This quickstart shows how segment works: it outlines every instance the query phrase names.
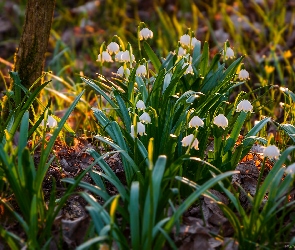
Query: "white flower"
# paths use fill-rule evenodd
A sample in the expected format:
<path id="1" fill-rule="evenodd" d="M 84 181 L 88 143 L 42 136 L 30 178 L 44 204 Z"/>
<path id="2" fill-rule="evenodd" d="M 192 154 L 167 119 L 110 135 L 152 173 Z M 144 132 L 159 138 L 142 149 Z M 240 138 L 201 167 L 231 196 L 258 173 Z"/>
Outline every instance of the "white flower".
<path id="1" fill-rule="evenodd" d="M 189 123 L 189 127 L 196 127 L 196 128 L 200 126 L 201 127 L 203 127 L 204 123 L 198 116 L 194 116 L 190 121 Z"/>
<path id="2" fill-rule="evenodd" d="M 229 58 L 234 58 L 234 51 L 229 47 L 228 46 L 225 54 L 226 59 Z"/>
<path id="3" fill-rule="evenodd" d="M 193 75 L 194 74 L 193 69 L 191 64 L 190 63 L 187 69 L 186 68 L 185 74 L 192 74 Z"/>
<path id="4" fill-rule="evenodd" d="M 127 67 L 124 71 L 124 67 L 122 66 L 118 69 L 117 74 L 120 75 L 122 77 L 123 77 L 124 73 L 127 78 L 130 74 L 130 71 Z"/>
<path id="5" fill-rule="evenodd" d="M 130 57 L 130 52 L 127 50 L 125 51 L 121 54 L 121 61 L 124 62 L 131 62 L 135 60 L 135 58 L 133 54 L 132 53 Z"/>
<path id="6" fill-rule="evenodd" d="M 107 46 L 107 50 L 111 56 L 114 52 L 116 55 L 119 51 L 119 46 L 116 42 L 112 42 Z"/>
<path id="7" fill-rule="evenodd" d="M 228 119 L 222 114 L 220 114 L 214 118 L 213 122 L 216 126 L 221 127 L 224 129 L 228 126 Z"/>
<path id="8" fill-rule="evenodd" d="M 143 101 L 141 100 L 139 100 L 136 104 L 136 108 L 140 110 L 142 110 L 146 109 L 146 107 Z"/>
<path id="9" fill-rule="evenodd" d="M 136 75 L 140 76 L 144 76 L 148 73 L 147 72 L 145 65 L 139 65 L 136 71 Z"/>
<path id="10" fill-rule="evenodd" d="M 184 49 L 181 47 L 179 47 L 178 52 L 178 56 L 184 56 L 186 53 L 186 49 Z"/>
<path id="11" fill-rule="evenodd" d="M 46 126 L 50 127 L 48 128 L 53 128 L 57 126 L 57 122 L 52 116 L 48 116 Z M 44 127 L 44 118 L 41 123 L 39 124 Z"/>
<path id="12" fill-rule="evenodd" d="M 140 31 L 139 36 L 140 40 L 144 40 L 143 39 L 147 40 L 149 38 L 153 38 L 153 32 L 147 28 L 144 28 Z"/>
<path id="13" fill-rule="evenodd" d="M 191 145 L 191 146 L 195 148 L 195 150 L 196 150 L 200 149 L 198 147 L 199 142 L 197 138 L 194 138 L 194 135 L 192 134 L 189 135 L 183 138 L 181 142 L 182 142 L 182 146 L 185 147 L 187 147 Z"/>
<path id="14" fill-rule="evenodd" d="M 288 174 L 289 174 L 293 177 L 295 174 L 295 163 L 294 163 L 290 165 L 286 168 L 285 172 Z"/>
<path id="15" fill-rule="evenodd" d="M 99 54 L 98 57 L 97 61 L 102 63 L 105 62 L 113 62 L 113 61 L 110 55 L 107 51 L 103 51 L 102 54 Z"/>
<path id="16" fill-rule="evenodd" d="M 180 44 L 183 46 L 187 46 L 188 47 L 190 43 L 190 36 L 186 34 L 180 37 Z"/>
<path id="17" fill-rule="evenodd" d="M 145 125 L 140 122 L 137 122 L 137 134 L 142 135 L 146 134 L 145 133 Z M 131 125 L 131 133 L 130 133 L 133 138 L 136 136 L 134 125 Z"/>
<path id="18" fill-rule="evenodd" d="M 244 70 L 246 69 L 241 69 L 243 70 L 240 70 L 239 75 L 240 76 L 238 76 L 240 80 L 249 79 L 249 75 L 248 71 Z"/>
<path id="19" fill-rule="evenodd" d="M 188 74 L 192 74 L 193 75 L 194 74 L 193 69 L 191 64 L 185 63 L 184 65 L 183 63 L 183 68 L 188 65 L 189 65 L 184 73 L 185 75 Z"/>
<path id="20" fill-rule="evenodd" d="M 151 123 L 151 118 L 148 113 L 144 112 L 139 118 L 140 121 L 144 123 Z"/>
<path id="21" fill-rule="evenodd" d="M 180 44 L 184 47 L 189 47 L 190 45 L 190 48 L 194 48 L 197 43 L 202 43 L 194 37 L 192 38 L 187 34 L 186 34 L 180 37 Z"/>
<path id="22" fill-rule="evenodd" d="M 201 41 L 197 40 L 194 36 L 191 41 L 191 47 L 194 48 L 195 47 L 197 43 L 201 43 Z"/>
<path id="23" fill-rule="evenodd" d="M 263 152 L 263 156 L 266 157 L 272 158 L 276 158 L 280 155 L 280 151 L 279 150 L 275 145 L 271 145 L 267 147 L 266 147 Z"/>
<path id="24" fill-rule="evenodd" d="M 122 62 L 121 56 L 122 58 L 123 51 L 119 51 L 115 56 L 115 61 Z"/>
<path id="25" fill-rule="evenodd" d="M 253 108 L 253 107 L 249 101 L 247 100 L 242 100 L 237 106 L 237 110 L 235 111 L 239 112 L 241 111 L 250 112 L 248 111 L 252 112 Z"/>

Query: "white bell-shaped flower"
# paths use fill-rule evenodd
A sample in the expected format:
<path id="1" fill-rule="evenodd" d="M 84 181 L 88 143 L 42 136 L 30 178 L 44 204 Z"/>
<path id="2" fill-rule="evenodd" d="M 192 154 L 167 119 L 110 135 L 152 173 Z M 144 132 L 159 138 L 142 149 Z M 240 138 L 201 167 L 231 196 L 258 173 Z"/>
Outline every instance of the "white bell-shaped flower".
<path id="1" fill-rule="evenodd" d="M 293 177 L 295 174 L 295 163 L 294 163 L 290 165 L 286 168 L 285 172 L 288 174 L 289 174 Z"/>
<path id="2" fill-rule="evenodd" d="M 228 126 L 228 119 L 222 114 L 220 114 L 214 118 L 213 122 L 216 126 L 221 127 L 224 129 Z"/>
<path id="3" fill-rule="evenodd" d="M 279 154 L 280 156 L 280 151 L 275 145 L 271 145 L 269 146 L 268 146 L 264 149 L 263 154 L 264 157 L 274 158 L 278 158 Z"/>
<path id="4" fill-rule="evenodd" d="M 53 128 L 57 126 L 57 122 L 52 116 L 48 116 L 46 126 L 50 127 L 48 128 Z M 41 123 L 39 124 L 44 127 L 44 118 Z"/>
<path id="5" fill-rule="evenodd" d="M 191 48 L 193 48 L 199 43 L 200 45 L 201 41 L 200 41 L 194 37 L 193 37 L 191 41 Z"/>
<path id="6" fill-rule="evenodd" d="M 139 100 L 136 104 L 136 108 L 140 110 L 145 110 L 146 108 L 146 107 L 143 101 L 141 100 Z"/>
<path id="7" fill-rule="evenodd" d="M 121 61 L 124 62 L 131 62 L 135 61 L 135 58 L 133 54 L 130 55 L 130 54 L 129 50 L 124 51 L 121 55 Z"/>
<path id="8" fill-rule="evenodd" d="M 122 58 L 123 51 L 119 51 L 115 56 L 115 61 L 122 62 L 121 56 Z"/>
<path id="9" fill-rule="evenodd" d="M 122 66 L 118 69 L 117 74 L 120 75 L 122 77 L 123 77 L 124 73 L 127 78 L 130 74 L 130 71 L 127 67 L 124 71 L 124 66 Z"/>
<path id="10" fill-rule="evenodd" d="M 184 73 L 186 76 L 186 74 L 190 74 L 194 75 L 193 69 L 191 64 L 186 63 L 186 64 L 183 65 L 183 68 L 188 65 L 189 65 Z"/>
<path id="11" fill-rule="evenodd" d="M 190 36 L 187 34 L 186 34 L 180 37 L 180 44 L 183 46 L 187 46 L 187 48 L 190 44 Z"/>
<path id="12" fill-rule="evenodd" d="M 186 49 L 185 49 L 181 47 L 179 47 L 178 52 L 178 56 L 182 56 L 186 55 Z"/>
<path id="13" fill-rule="evenodd" d="M 187 147 L 191 145 L 191 147 L 195 148 L 195 150 L 196 150 L 200 149 L 198 147 L 199 142 L 197 138 L 194 138 L 194 135 L 192 134 L 189 135 L 183 138 L 181 142 L 182 142 L 182 146 L 185 147 Z"/>
<path id="14" fill-rule="evenodd" d="M 253 107 L 249 101 L 247 100 L 242 100 L 237 106 L 237 110 L 236 111 L 238 112 L 242 111 L 247 112 L 252 112 L 253 108 Z"/>
<path id="15" fill-rule="evenodd" d="M 153 38 L 153 32 L 151 30 L 147 28 L 144 28 L 140 31 L 139 36 L 140 40 L 146 39 L 144 40 L 146 40 L 150 38 Z"/>
<path id="16" fill-rule="evenodd" d="M 137 69 L 136 70 L 136 75 L 141 76 L 145 76 L 147 74 L 147 70 L 145 66 L 146 65 L 139 65 Z"/>
<path id="17" fill-rule="evenodd" d="M 245 80 L 249 79 L 249 74 L 247 70 L 243 69 L 241 71 L 240 69 L 239 75 L 240 76 L 238 76 L 240 80 Z"/>
<path id="18" fill-rule="evenodd" d="M 112 42 L 107 46 L 107 50 L 111 56 L 114 52 L 116 55 L 119 51 L 119 46 L 116 42 Z"/>
<path id="19" fill-rule="evenodd" d="M 226 59 L 229 58 L 234 58 L 234 52 L 232 48 L 228 47 L 227 48 L 225 55 Z"/>
<path id="20" fill-rule="evenodd" d="M 151 118 L 147 112 L 144 112 L 139 118 L 139 120 L 143 123 L 147 123 L 145 124 L 151 123 Z"/>
<path id="21" fill-rule="evenodd" d="M 137 134 L 142 135 L 146 134 L 145 133 L 145 125 L 140 122 L 137 122 Z M 136 136 L 135 129 L 134 125 L 131 125 L 131 133 L 130 133 L 133 138 Z"/>
<path id="22" fill-rule="evenodd" d="M 199 127 L 203 127 L 204 125 L 204 123 L 198 116 L 194 116 L 190 121 L 189 123 L 189 127 L 194 127 L 198 128 Z"/>
<path id="23" fill-rule="evenodd" d="M 97 61 L 102 63 L 105 62 L 113 62 L 113 61 L 110 54 L 106 51 L 103 51 L 102 53 L 98 55 L 98 57 Z"/>

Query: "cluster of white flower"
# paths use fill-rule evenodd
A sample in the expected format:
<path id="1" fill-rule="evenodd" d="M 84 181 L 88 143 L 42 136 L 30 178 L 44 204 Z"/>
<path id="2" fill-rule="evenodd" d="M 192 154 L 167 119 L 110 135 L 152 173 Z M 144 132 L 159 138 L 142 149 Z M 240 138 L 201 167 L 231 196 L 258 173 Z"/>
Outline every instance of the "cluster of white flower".
<path id="1" fill-rule="evenodd" d="M 130 50 L 120 50 L 120 46 L 115 42 L 111 42 L 107 47 L 105 51 L 98 55 L 98 61 L 102 63 L 105 62 L 113 62 L 112 55 L 114 55 L 115 62 L 130 63 L 130 67 L 132 67 L 132 63 L 135 62 L 135 58 Z M 192 65 L 192 58 L 189 54 L 196 46 L 201 44 L 201 42 L 188 34 L 185 34 L 180 37 L 179 43 L 180 45 L 177 52 L 178 57 L 182 57 L 186 60 L 182 67 L 186 67 L 184 74 L 189 74 L 193 75 L 194 71 Z M 143 135 L 145 134 L 145 124 L 151 123 L 151 116 L 145 111 L 146 107 L 144 101 L 140 100 L 136 104 L 136 108 L 143 113 L 139 116 L 139 120 L 136 124 L 131 126 L 131 136 L 135 138 L 136 134 Z M 198 149 L 198 140 L 192 133 L 182 139 L 182 146 L 187 147 L 189 146 Z M 218 114 L 213 120 L 213 124 L 224 129 L 228 126 L 228 119 L 222 114 Z M 237 105 L 236 112 L 252 112 L 253 107 L 248 100 L 243 100 Z M 139 40 L 145 40 L 153 38 L 153 32 L 147 28 L 140 29 L 139 36 Z M 190 128 L 194 127 L 197 129 L 204 126 L 203 120 L 197 116 L 194 116 L 189 123 Z M 130 74 L 130 69 L 125 65 L 118 68 L 117 74 L 122 77 L 125 76 L 127 79 Z M 140 77 L 145 77 L 147 74 L 147 66 L 143 64 L 137 67 L 136 71 L 136 75 Z M 231 47 L 227 47 L 224 53 L 225 59 L 234 58 L 235 54 Z M 238 74 L 238 78 L 241 80 L 245 80 L 249 79 L 249 73 L 243 68 Z M 167 83 L 167 77 L 171 75 L 167 74 L 165 77 Z"/>
<path id="2" fill-rule="evenodd" d="M 190 135 L 184 137 L 181 142 L 183 147 L 192 147 L 196 150 L 200 149 L 198 148 L 199 142 L 197 138 L 195 138 L 194 134 L 190 134 Z M 190 120 L 189 124 L 189 128 L 194 127 L 197 129 L 199 128 L 197 127 L 202 127 L 204 126 L 204 122 L 203 121 L 200 117 L 196 116 L 195 116 Z"/>
<path id="3" fill-rule="evenodd" d="M 108 62 L 113 62 L 115 60 L 116 62 L 125 63 L 130 63 L 130 67 L 135 61 L 135 56 L 128 50 L 124 50 L 126 51 L 120 50 L 119 44 L 115 42 L 112 42 L 107 46 L 106 51 L 102 51 L 98 56 L 98 57 L 97 61 L 101 63 Z M 151 38 L 153 38 L 153 32 L 147 28 L 143 28 L 139 33 L 139 39 L 141 40 L 145 40 Z M 123 78 L 124 74 L 127 79 L 130 74 L 130 69 L 128 69 L 125 65 L 125 68 L 122 66 L 118 68 L 117 74 Z M 144 76 L 147 74 L 147 70 L 145 65 L 141 65 L 136 69 L 136 74 L 139 76 Z M 113 60 L 112 56 L 114 53 L 114 60 Z"/>
<path id="4" fill-rule="evenodd" d="M 136 136 L 136 134 L 143 135 L 145 135 L 145 124 L 151 123 L 151 119 L 150 115 L 146 112 L 144 111 L 146 109 L 145 103 L 141 100 L 139 100 L 138 102 L 137 100 L 136 107 L 137 109 L 144 112 L 141 114 L 139 118 L 140 122 L 137 122 L 136 131 L 135 130 L 135 126 L 133 125 L 131 125 L 131 133 L 130 133 L 133 138 L 137 137 Z"/>

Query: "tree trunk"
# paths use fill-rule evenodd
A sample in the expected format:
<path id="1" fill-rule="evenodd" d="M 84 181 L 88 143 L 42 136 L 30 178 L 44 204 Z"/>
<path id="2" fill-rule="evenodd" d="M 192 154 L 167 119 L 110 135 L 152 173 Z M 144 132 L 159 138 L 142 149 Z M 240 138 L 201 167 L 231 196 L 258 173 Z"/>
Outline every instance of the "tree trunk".
<path id="1" fill-rule="evenodd" d="M 55 5 L 55 0 L 27 0 L 25 20 L 18 48 L 15 54 L 13 71 L 18 72 L 22 85 L 28 89 L 32 86 L 32 85 L 42 74 L 44 68 L 45 56 L 47 49 Z M 7 118 L 10 110 L 8 108 L 8 99 L 6 96 L 3 102 L 2 119 Z M 10 89 L 14 90 L 13 82 L 11 79 Z M 42 80 L 35 85 L 33 89 L 41 84 Z"/>
<path id="2" fill-rule="evenodd" d="M 44 68 L 45 54 L 47 50 L 48 43 L 53 16 L 55 4 L 55 0 L 28 0 L 26 8 L 26 12 L 25 21 L 23 29 L 18 48 L 15 55 L 14 62 L 14 71 L 18 72 L 23 85 L 28 89 L 34 83 L 37 78 L 41 76 Z"/>

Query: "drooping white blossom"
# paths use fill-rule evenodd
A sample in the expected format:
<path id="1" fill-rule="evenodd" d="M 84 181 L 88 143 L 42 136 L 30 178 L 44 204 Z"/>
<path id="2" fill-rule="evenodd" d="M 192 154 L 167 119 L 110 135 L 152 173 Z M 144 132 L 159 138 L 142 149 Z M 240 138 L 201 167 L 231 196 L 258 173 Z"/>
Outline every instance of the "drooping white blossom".
<path id="1" fill-rule="evenodd" d="M 180 37 L 180 41 L 179 41 L 181 45 L 181 46 L 186 47 L 190 47 L 191 49 L 195 47 L 197 45 L 195 44 L 202 43 L 194 37 L 192 38 L 187 34 L 184 35 Z"/>
<path id="2" fill-rule="evenodd" d="M 191 41 L 191 48 L 193 48 L 197 45 L 196 44 L 200 43 L 199 44 L 202 42 L 200 41 L 194 37 L 193 37 Z"/>
<path id="3" fill-rule="evenodd" d="M 102 53 L 98 55 L 98 57 L 97 61 L 102 63 L 105 62 L 113 62 L 113 61 L 110 54 L 106 51 L 103 51 Z"/>
<path id="4" fill-rule="evenodd" d="M 141 100 L 139 100 L 136 104 L 136 108 L 140 110 L 145 110 L 146 108 L 146 107 L 143 101 Z"/>
<path id="5" fill-rule="evenodd" d="M 130 54 L 129 50 L 124 51 L 121 55 L 121 61 L 124 62 L 131 62 L 135 61 L 135 58 L 133 54 L 130 55 Z"/>
<path id="6" fill-rule="evenodd" d="M 57 126 L 57 122 L 52 116 L 48 116 L 46 126 L 50 127 L 48 128 L 53 128 Z M 44 118 L 41 123 L 39 124 L 44 127 Z"/>
<path id="7" fill-rule="evenodd" d="M 139 118 L 139 120 L 143 123 L 147 123 L 145 124 L 151 123 L 151 118 L 147 112 L 144 112 Z"/>
<path id="8" fill-rule="evenodd" d="M 127 77 L 130 75 L 130 70 L 127 68 L 126 67 L 124 71 L 124 67 L 122 66 L 118 69 L 117 74 L 120 75 L 122 78 L 125 73 L 126 78 Z"/>
<path id="9" fill-rule="evenodd" d="M 199 127 L 203 127 L 204 125 L 204 123 L 198 116 L 194 116 L 190 121 L 189 123 L 189 127 L 194 127 L 198 128 Z"/>
<path id="10" fill-rule="evenodd" d="M 180 37 L 180 44 L 183 46 L 187 46 L 188 47 L 190 43 L 190 36 L 187 34 L 183 35 Z"/>
<path id="11" fill-rule="evenodd" d="M 137 122 L 137 134 L 141 135 L 141 136 L 145 134 L 145 125 L 140 122 Z M 131 125 L 131 133 L 130 133 L 133 138 L 136 136 L 135 129 L 134 125 Z"/>
<path id="12" fill-rule="evenodd" d="M 268 146 L 264 149 L 263 154 L 264 157 L 274 158 L 278 158 L 279 154 L 280 156 L 280 151 L 275 145 L 271 145 L 269 146 Z"/>
<path id="13" fill-rule="evenodd" d="M 249 101 L 247 100 L 242 100 L 237 106 L 237 107 L 236 111 L 238 112 L 242 111 L 247 112 L 252 112 L 253 108 L 253 107 Z"/>
<path id="14" fill-rule="evenodd" d="M 153 33 L 150 29 L 146 28 L 144 28 L 140 31 L 139 35 L 139 39 L 141 40 L 145 39 L 146 40 L 150 38 L 153 38 Z"/>
<path id="15" fill-rule="evenodd" d="M 195 148 L 195 150 L 196 150 L 200 149 L 198 147 L 199 142 L 197 138 L 194 138 L 194 135 L 192 134 L 189 135 L 183 138 L 181 142 L 182 142 L 182 146 L 185 147 L 187 147 L 191 145 L 191 147 Z"/>
<path id="16" fill-rule="evenodd" d="M 226 59 L 229 58 L 234 58 L 234 52 L 232 48 L 228 47 L 227 48 L 225 55 Z"/>
<path id="17" fill-rule="evenodd" d="M 239 75 L 240 76 L 238 76 L 240 80 L 244 80 L 249 79 L 249 74 L 247 70 L 243 69 L 241 71 L 240 69 Z"/>
<path id="18" fill-rule="evenodd" d="M 222 114 L 220 114 L 214 118 L 213 122 L 216 126 L 221 127 L 224 129 L 228 126 L 228 119 Z"/>
<path id="19" fill-rule="evenodd" d="M 147 74 L 147 70 L 145 66 L 146 65 L 139 65 L 137 69 L 136 70 L 136 75 L 141 76 L 145 76 Z"/>
<path id="20" fill-rule="evenodd" d="M 188 74 L 192 74 L 193 75 L 194 74 L 193 69 L 191 64 L 185 63 L 183 66 L 183 68 L 188 65 L 189 65 L 184 73 L 185 75 Z"/>
<path id="21" fill-rule="evenodd" d="M 179 47 L 178 50 L 178 56 L 184 56 L 186 53 L 186 49 L 185 49 L 181 47 Z"/>
<path id="22" fill-rule="evenodd" d="M 293 177 L 295 174 L 295 163 L 293 163 L 287 167 L 285 171 L 286 173 L 291 175 Z"/>
<path id="23" fill-rule="evenodd" d="M 111 42 L 107 47 L 107 51 L 108 51 L 111 56 L 113 53 L 116 54 L 119 52 L 119 45 L 115 42 Z"/>
<path id="24" fill-rule="evenodd" d="M 122 62 L 121 56 L 122 58 L 123 51 L 119 51 L 115 56 L 115 61 Z"/>

